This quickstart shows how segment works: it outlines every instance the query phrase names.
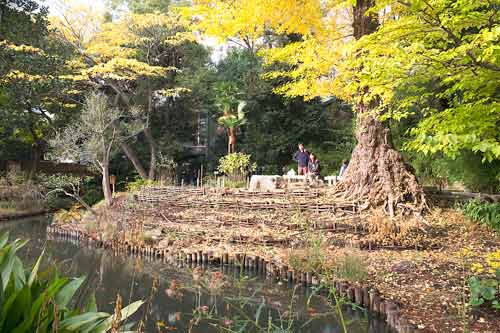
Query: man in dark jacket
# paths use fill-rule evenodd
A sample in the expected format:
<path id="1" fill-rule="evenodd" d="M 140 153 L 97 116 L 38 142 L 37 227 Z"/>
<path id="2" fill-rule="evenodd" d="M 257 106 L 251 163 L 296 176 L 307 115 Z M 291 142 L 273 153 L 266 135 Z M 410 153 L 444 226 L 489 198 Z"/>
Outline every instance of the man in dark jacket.
<path id="1" fill-rule="evenodd" d="M 306 175 L 308 171 L 309 153 L 304 147 L 304 146 L 301 142 L 298 146 L 298 150 L 294 155 L 292 159 L 298 163 L 298 175 Z"/>

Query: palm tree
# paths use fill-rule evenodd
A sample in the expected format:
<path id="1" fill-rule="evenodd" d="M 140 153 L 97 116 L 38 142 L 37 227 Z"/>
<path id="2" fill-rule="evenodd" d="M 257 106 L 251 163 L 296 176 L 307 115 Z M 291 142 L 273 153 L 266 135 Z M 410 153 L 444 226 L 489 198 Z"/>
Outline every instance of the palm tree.
<path id="1" fill-rule="evenodd" d="M 231 83 L 223 82 L 216 87 L 217 97 L 217 105 L 222 115 L 218 119 L 219 124 L 227 129 L 228 139 L 228 154 L 234 153 L 236 152 L 237 134 L 237 128 L 246 123 L 246 119 L 244 111 L 243 111 L 246 105 L 246 102 L 237 99 L 237 88 Z"/>

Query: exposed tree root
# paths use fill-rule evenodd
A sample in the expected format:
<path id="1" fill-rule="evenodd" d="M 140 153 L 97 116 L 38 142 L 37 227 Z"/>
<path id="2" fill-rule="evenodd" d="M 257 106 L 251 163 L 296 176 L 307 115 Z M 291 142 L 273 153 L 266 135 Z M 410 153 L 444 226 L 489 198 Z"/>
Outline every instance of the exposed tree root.
<path id="1" fill-rule="evenodd" d="M 389 216 L 413 214 L 413 215 L 421 215 L 428 209 L 424 192 L 410 168 L 404 161 L 400 153 L 393 148 L 390 138 L 389 129 L 372 116 L 365 116 L 361 114 L 358 118 L 358 129 L 356 136 L 358 143 L 354 150 L 348 167 L 342 179 L 333 190 L 333 194 L 349 200 L 354 200 L 360 202 L 362 208 L 366 209 L 382 207 Z"/>

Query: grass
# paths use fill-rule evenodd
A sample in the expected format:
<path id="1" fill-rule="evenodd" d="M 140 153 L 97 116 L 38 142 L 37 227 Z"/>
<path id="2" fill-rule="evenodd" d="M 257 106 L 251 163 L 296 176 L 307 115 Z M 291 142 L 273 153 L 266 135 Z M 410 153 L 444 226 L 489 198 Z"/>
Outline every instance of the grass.
<path id="1" fill-rule="evenodd" d="M 339 279 L 350 281 L 363 281 L 367 279 L 368 275 L 368 267 L 364 257 L 360 254 L 359 250 L 352 249 L 348 249 L 334 262 L 332 272 L 333 270 L 333 275 Z"/>

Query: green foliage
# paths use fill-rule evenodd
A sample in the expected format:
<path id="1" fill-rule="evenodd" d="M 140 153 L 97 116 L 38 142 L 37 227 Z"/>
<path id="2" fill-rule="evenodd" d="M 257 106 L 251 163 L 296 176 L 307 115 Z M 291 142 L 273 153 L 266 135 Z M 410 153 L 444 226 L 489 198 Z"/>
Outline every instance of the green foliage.
<path id="1" fill-rule="evenodd" d="M 7 210 L 36 211 L 44 209 L 49 205 L 43 194 L 45 189 L 40 184 L 29 182 L 22 176 L 18 173 L 12 172 L 8 172 L 5 177 L 0 177 L 0 208 Z"/>
<path id="2" fill-rule="evenodd" d="M 439 184 L 443 182 L 447 183 L 451 185 L 455 183 L 463 184 L 469 190 L 475 192 L 497 193 L 500 189 L 500 161 L 486 162 L 482 162 L 482 156 L 467 151 L 463 151 L 454 159 L 450 158 L 441 154 L 436 154 L 431 157 L 420 153 L 411 154 L 410 162 L 415 169 L 417 175 L 424 183 L 431 184 Z"/>
<path id="3" fill-rule="evenodd" d="M 326 268 L 326 260 L 323 249 L 324 243 L 323 238 L 311 235 L 308 238 L 308 242 L 304 249 L 297 250 L 293 250 L 290 254 L 288 260 L 290 267 L 297 271 L 308 272 L 314 272 L 320 275 Z"/>
<path id="4" fill-rule="evenodd" d="M 248 173 L 254 171 L 257 167 L 256 163 L 251 161 L 251 155 L 243 153 L 233 153 L 222 157 L 219 161 L 218 171 L 227 175 L 233 180 L 241 180 L 242 176 L 244 178 Z"/>
<path id="5" fill-rule="evenodd" d="M 72 72 L 66 64 L 72 56 L 66 45 L 53 39 L 48 27 L 47 15 L 49 10 L 36 1 L 28 0 L 7 0 L 0 3 L 1 22 L 0 27 L 0 101 L 0 153 L 3 158 L 18 159 L 38 158 L 44 152 L 46 145 L 46 137 L 50 135 L 53 128 L 57 128 L 74 115 L 78 108 L 79 96 L 67 92 L 74 89 L 73 83 L 64 76 Z"/>
<path id="6" fill-rule="evenodd" d="M 429 155 L 441 152 L 453 159 L 465 149 L 481 155 L 484 160 L 490 161 L 500 158 L 500 138 L 498 128 L 500 117 L 500 101 L 498 91 L 498 78 L 500 70 L 500 58 L 498 54 L 498 44 L 500 40 L 500 30 L 494 19 L 498 11 L 498 2 L 488 2 L 469 0 L 452 1 L 446 0 L 419 1 L 410 6 L 402 5 L 397 19 L 388 19 L 376 33 L 367 36 L 359 41 L 359 51 L 363 56 L 360 64 L 367 70 L 353 75 L 360 78 L 360 86 L 373 86 L 369 97 L 382 96 L 381 110 L 385 119 L 390 118 L 397 120 L 416 114 L 422 119 L 410 130 L 413 140 L 407 143 L 408 148 Z"/>
<path id="7" fill-rule="evenodd" d="M 141 177 L 137 177 L 132 181 L 127 183 L 126 188 L 128 192 L 135 192 L 139 191 L 142 187 L 159 185 L 160 184 L 156 181 L 147 179 L 139 178 Z"/>
<path id="8" fill-rule="evenodd" d="M 229 82 L 238 88 L 233 91 L 237 98 L 247 101 L 245 108 L 245 114 L 246 124 L 240 130 L 238 134 L 238 150 L 252 155 L 259 167 L 257 172 L 267 174 L 281 174 L 286 167 L 296 167 L 292 160 L 292 156 L 296 149 L 299 142 L 305 143 L 307 149 L 317 153 L 326 174 L 335 174 L 340 167 L 341 160 L 349 157 L 354 145 L 354 140 L 352 130 L 352 114 L 349 106 L 334 98 L 322 102 L 318 99 L 306 102 L 301 98 L 290 99 L 274 94 L 273 89 L 283 81 L 264 81 L 261 76 L 264 72 L 261 59 L 248 49 L 233 49 L 228 55 L 217 64 L 217 70 L 215 82 Z M 220 140 L 213 143 L 215 154 L 224 152 L 224 143 Z"/>
<path id="9" fill-rule="evenodd" d="M 468 278 L 468 283 L 470 290 L 470 296 L 469 305 L 476 307 L 484 304 L 500 311 L 500 250 L 496 250 L 496 251 L 488 253 L 484 259 L 484 264 L 481 262 L 472 263 L 471 269 L 474 274 Z"/>
<path id="10" fill-rule="evenodd" d="M 246 188 L 247 184 L 248 183 L 244 180 L 234 180 L 228 179 L 224 182 L 224 186 L 227 188 Z"/>
<path id="11" fill-rule="evenodd" d="M 102 312 L 98 312 L 95 306 L 95 300 L 87 302 L 91 305 L 84 308 L 79 308 L 74 305 L 75 296 L 85 279 L 84 277 L 73 279 L 59 277 L 57 273 L 38 273 L 43 254 L 39 257 L 32 270 L 26 270 L 21 260 L 16 253 L 27 243 L 20 240 L 16 240 L 9 243 L 7 234 L 1 234 L 0 239 L 0 302 L 2 311 L 0 313 L 0 331 L 16 333 L 49 332 L 85 332 L 92 333 L 105 332 L 111 329 L 114 324 L 120 324 L 137 311 L 144 302 L 137 301 L 122 309 L 119 318 L 114 315 Z"/>
<path id="12" fill-rule="evenodd" d="M 472 200 L 464 204 L 461 209 L 463 213 L 474 221 L 482 223 L 487 225 L 497 231 L 500 231 L 500 203 L 488 203 L 483 201 L 477 200 Z"/>
<path id="13" fill-rule="evenodd" d="M 474 307 L 480 306 L 485 303 L 490 303 L 494 309 L 500 309 L 500 302 L 498 298 L 500 294 L 499 289 L 500 279 L 481 279 L 473 275 L 469 280 L 470 295 L 470 299 L 469 304 Z"/>
<path id="14" fill-rule="evenodd" d="M 235 83 L 231 82 L 222 81 L 217 83 L 214 89 L 216 94 L 216 101 L 215 105 L 219 108 L 221 113 L 231 112 L 238 107 L 239 101 L 238 97 L 241 93 Z"/>
<path id="15" fill-rule="evenodd" d="M 93 181 L 87 181 L 82 185 L 83 191 L 82 200 L 89 204 L 91 206 L 92 206 L 101 201 L 104 197 L 101 189 L 101 185 L 92 180 Z"/>

